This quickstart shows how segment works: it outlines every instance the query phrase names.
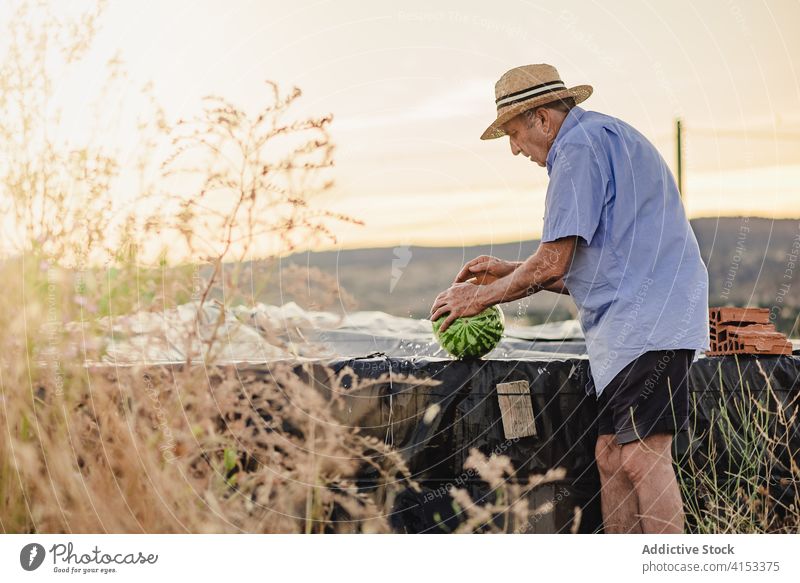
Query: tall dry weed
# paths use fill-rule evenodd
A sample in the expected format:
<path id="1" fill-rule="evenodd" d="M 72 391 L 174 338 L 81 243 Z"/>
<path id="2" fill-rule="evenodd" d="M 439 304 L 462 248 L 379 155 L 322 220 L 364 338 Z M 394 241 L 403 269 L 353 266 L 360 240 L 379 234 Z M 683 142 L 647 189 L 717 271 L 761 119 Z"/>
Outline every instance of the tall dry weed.
<path id="1" fill-rule="evenodd" d="M 694 532 L 712 534 L 755 533 L 800 533 L 800 453 L 798 446 L 800 419 L 800 394 L 779 395 L 760 363 L 755 361 L 763 380 L 763 385 L 753 386 L 744 381 L 740 371 L 737 388 L 725 387 L 721 372 L 719 379 L 719 395 L 707 428 L 693 428 L 694 440 L 676 466 L 690 530 Z M 692 403 L 696 407 L 701 407 L 701 403 Z"/>
<path id="2" fill-rule="evenodd" d="M 392 489 L 415 486 L 401 457 L 376 438 L 366 436 L 336 419 L 344 391 L 335 375 L 324 376 L 324 392 L 310 387 L 288 365 L 254 371 L 223 367 L 206 369 L 181 367 L 93 369 L 82 378 L 67 378 L 63 394 L 54 385 L 39 385 L 29 398 L 6 398 L 4 416 L 12 421 L 2 439 L 2 525 L 4 532 L 284 532 L 387 532 Z M 366 475 L 373 476 L 368 488 L 358 482 Z"/>
<path id="3" fill-rule="evenodd" d="M 271 101 L 253 117 L 215 97 L 196 119 L 170 128 L 157 105 L 137 127 L 143 150 L 126 168 L 101 131 L 87 131 L 85 141 L 61 134 L 63 115 L 49 107 L 54 92 L 54 69 L 78 63 L 90 50 L 102 13 L 102 2 L 73 17 L 56 14 L 48 3 L 20 1 L 10 21 L 0 74 L 0 202 L 12 228 L 6 230 L 0 276 L 7 284 L 0 305 L 0 528 L 5 532 L 298 532 L 386 530 L 385 496 L 367 495 L 354 484 L 364 464 L 392 483 L 409 479 L 401 458 L 378 442 L 335 420 L 335 399 L 325 398 L 286 369 L 276 366 L 249 378 L 207 362 L 177 370 L 154 367 L 93 369 L 87 365 L 102 358 L 104 323 L 136 310 L 164 310 L 188 300 L 242 300 L 249 286 L 223 265 L 266 252 L 286 252 L 299 240 L 330 235 L 325 220 L 348 220 L 312 207 L 309 199 L 332 184 L 317 173 L 330 169 L 332 149 L 326 127 L 331 118 L 292 121 L 289 109 L 301 92 L 284 95 L 271 83 Z M 124 175 L 139 172 L 142 186 L 135 204 L 118 205 L 114 189 Z M 171 135 L 175 149 L 159 175 L 148 174 L 159 142 Z M 126 82 L 121 61 L 114 56 L 107 70 L 108 86 Z M 265 157 L 276 139 L 296 144 L 275 160 Z M 170 252 L 178 248 L 185 258 L 200 258 L 211 271 L 195 263 L 169 264 Z M 171 190 L 175 173 L 191 174 L 188 191 Z"/>

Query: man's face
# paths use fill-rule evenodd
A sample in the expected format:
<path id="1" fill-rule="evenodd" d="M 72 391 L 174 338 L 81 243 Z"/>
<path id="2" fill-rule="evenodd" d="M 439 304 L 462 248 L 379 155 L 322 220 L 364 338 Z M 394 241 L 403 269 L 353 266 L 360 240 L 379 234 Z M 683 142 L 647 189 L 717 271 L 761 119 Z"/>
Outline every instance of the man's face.
<path id="1" fill-rule="evenodd" d="M 514 155 L 522 154 L 540 166 L 545 167 L 550 141 L 548 132 L 550 121 L 547 115 L 536 114 L 529 122 L 525 114 L 518 115 L 504 124 L 503 129 L 509 137 L 511 149 Z"/>

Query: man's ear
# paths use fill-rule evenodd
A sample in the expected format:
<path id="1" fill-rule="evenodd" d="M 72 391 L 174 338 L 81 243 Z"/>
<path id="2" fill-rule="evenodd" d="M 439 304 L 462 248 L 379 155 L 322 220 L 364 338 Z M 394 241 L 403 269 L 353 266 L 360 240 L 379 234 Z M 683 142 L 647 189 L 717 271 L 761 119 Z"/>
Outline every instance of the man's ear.
<path id="1" fill-rule="evenodd" d="M 537 112 L 537 117 L 539 115 L 542 126 L 543 131 L 549 139 L 554 137 L 553 132 L 553 110 L 545 108 L 540 108 Z"/>

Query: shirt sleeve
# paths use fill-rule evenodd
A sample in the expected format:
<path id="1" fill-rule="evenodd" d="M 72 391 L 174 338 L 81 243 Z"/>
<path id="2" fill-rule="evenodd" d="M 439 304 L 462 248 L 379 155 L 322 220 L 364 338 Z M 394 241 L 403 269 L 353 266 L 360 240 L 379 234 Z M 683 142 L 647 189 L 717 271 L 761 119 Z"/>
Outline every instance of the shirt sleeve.
<path id="1" fill-rule="evenodd" d="M 541 242 L 550 242 L 563 237 L 579 236 L 590 245 L 601 219 L 605 201 L 608 179 L 601 167 L 600 153 L 590 145 L 582 144 L 566 144 L 559 149 L 553 164 L 546 196 L 543 232 Z"/>

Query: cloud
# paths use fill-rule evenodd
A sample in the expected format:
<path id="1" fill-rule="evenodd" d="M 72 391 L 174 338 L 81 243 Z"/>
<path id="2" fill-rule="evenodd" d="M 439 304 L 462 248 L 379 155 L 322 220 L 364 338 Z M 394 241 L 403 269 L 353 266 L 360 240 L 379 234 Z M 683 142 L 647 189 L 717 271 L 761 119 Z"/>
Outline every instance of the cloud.
<path id="1" fill-rule="evenodd" d="M 335 129 L 339 131 L 356 131 L 382 128 L 419 122 L 443 121 L 460 117 L 490 115 L 493 110 L 493 81 L 485 79 L 471 79 L 458 83 L 458 86 L 427 97 L 397 113 L 346 117 L 339 117 L 335 123 Z"/>

